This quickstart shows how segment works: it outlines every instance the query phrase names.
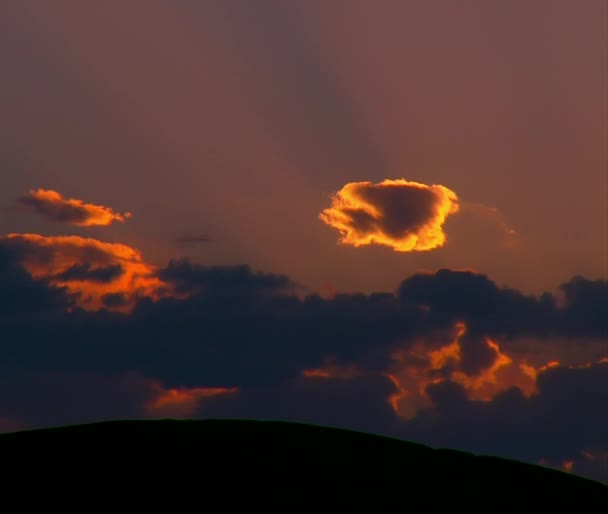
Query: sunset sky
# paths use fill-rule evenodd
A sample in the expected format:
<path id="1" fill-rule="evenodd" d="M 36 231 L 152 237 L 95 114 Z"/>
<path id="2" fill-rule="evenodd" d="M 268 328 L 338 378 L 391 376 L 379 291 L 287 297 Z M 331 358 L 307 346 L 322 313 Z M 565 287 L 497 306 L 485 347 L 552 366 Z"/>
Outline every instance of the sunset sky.
<path id="1" fill-rule="evenodd" d="M 2 0 L 0 8 L 0 431 L 123 417 L 250 417 L 298 420 L 373 431 L 417 441 L 547 464 L 608 482 L 608 3 L 603 0 L 436 0 L 166 1 L 154 0 Z"/>

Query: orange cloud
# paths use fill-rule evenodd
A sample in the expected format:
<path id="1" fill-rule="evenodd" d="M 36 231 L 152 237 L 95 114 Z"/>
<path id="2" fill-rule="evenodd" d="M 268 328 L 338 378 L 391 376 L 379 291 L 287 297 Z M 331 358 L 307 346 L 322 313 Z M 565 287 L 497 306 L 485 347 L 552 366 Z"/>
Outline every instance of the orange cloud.
<path id="1" fill-rule="evenodd" d="M 66 199 L 58 192 L 51 190 L 38 189 L 31 191 L 19 198 L 19 202 L 52 221 L 81 227 L 100 226 L 106 226 L 116 222 L 124 222 L 132 213 L 126 212 L 121 214 L 114 212 L 111 208 L 99 205 L 89 204 L 77 199 Z"/>
<path id="2" fill-rule="evenodd" d="M 447 217 L 459 211 L 458 198 L 455 193 L 443 185 L 427 185 L 402 179 L 384 181 L 374 184 L 368 181 L 349 183 L 333 195 L 331 207 L 322 211 L 319 216 L 323 222 L 339 231 L 341 235 L 341 243 L 357 247 L 372 244 L 388 246 L 399 252 L 426 251 L 441 247 L 446 241 L 443 225 Z"/>
<path id="3" fill-rule="evenodd" d="M 153 416 L 184 417 L 190 417 L 195 414 L 202 400 L 220 396 L 234 394 L 240 390 L 235 387 L 228 388 L 218 387 L 173 388 L 167 389 L 156 383 L 156 398 L 147 404 L 146 409 L 149 415 Z"/>
<path id="4" fill-rule="evenodd" d="M 507 355 L 497 342 L 488 337 L 483 338 L 484 349 L 492 356 L 489 365 L 474 372 L 465 372 L 463 364 L 463 346 L 468 327 L 463 323 L 458 323 L 455 327 L 455 335 L 452 341 L 438 348 L 432 348 L 428 342 L 420 342 L 405 350 L 399 350 L 393 353 L 393 364 L 386 374 L 396 386 L 397 392 L 388 399 L 397 414 L 406 419 L 412 419 L 419 409 L 431 406 L 431 401 L 427 394 L 427 386 L 447 380 L 463 385 L 469 400 L 490 401 L 499 393 L 514 387 L 519 388 L 525 396 L 531 396 L 537 392 L 537 379 L 540 374 L 557 367 L 580 368 L 589 367 L 596 363 L 608 362 L 608 358 L 604 357 L 588 362 L 565 365 L 556 360 L 550 360 L 540 365 L 532 365 L 522 353 Z"/>
<path id="5" fill-rule="evenodd" d="M 103 307 L 115 310 L 129 310 L 137 297 L 158 298 L 165 294 L 171 294 L 171 288 L 156 276 L 156 268 L 143 261 L 140 251 L 123 244 L 103 242 L 95 239 L 76 236 L 46 236 L 35 234 L 10 234 L 6 236 L 0 236 L 0 242 L 15 249 L 21 264 L 34 278 L 47 280 L 53 285 L 66 288 L 77 297 L 77 305 L 88 310 L 96 310 Z"/>
<path id="6" fill-rule="evenodd" d="M 401 392 L 397 399 L 393 398 L 391 403 L 398 414 L 407 419 L 414 417 L 419 409 L 430 406 L 430 402 L 426 390 L 429 385 L 448 380 L 463 385 L 470 400 L 489 401 L 498 393 L 511 387 L 518 387 L 528 396 L 536 390 L 536 377 L 540 369 L 535 368 L 524 361 L 517 363 L 502 351 L 498 343 L 487 337 L 480 343 L 479 350 L 490 355 L 490 364 L 472 373 L 463 371 L 463 340 L 467 330 L 465 323 L 458 323 L 455 328 L 456 334 L 451 342 L 433 350 L 427 342 L 420 342 L 405 350 L 399 350 L 393 353 L 393 365 L 389 371 L 393 381 Z"/>

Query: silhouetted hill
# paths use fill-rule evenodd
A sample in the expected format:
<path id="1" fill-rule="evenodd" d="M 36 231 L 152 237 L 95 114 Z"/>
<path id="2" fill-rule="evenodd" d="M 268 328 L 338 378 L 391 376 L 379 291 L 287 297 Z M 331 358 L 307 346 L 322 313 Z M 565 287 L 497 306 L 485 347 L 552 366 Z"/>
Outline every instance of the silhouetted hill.
<path id="1" fill-rule="evenodd" d="M 3 469 L 35 491 L 40 484 L 58 486 L 66 495 L 75 490 L 119 502 L 125 493 L 140 502 L 153 504 L 157 494 L 196 498 L 198 507 L 214 505 L 219 500 L 223 506 L 212 509 L 215 513 L 245 500 L 251 506 L 279 507 L 284 512 L 299 512 L 304 505 L 334 506 L 384 507 L 390 504 L 410 511 L 431 510 L 441 507 L 457 507 L 469 512 L 501 511 L 506 505 L 519 506 L 526 513 L 530 507 L 567 507 L 604 509 L 608 498 L 608 486 L 551 469 L 492 457 L 484 457 L 451 450 L 437 450 L 425 446 L 358 432 L 285 422 L 218 420 L 160 421 L 119 421 L 18 432 L 0 435 L 0 452 Z"/>

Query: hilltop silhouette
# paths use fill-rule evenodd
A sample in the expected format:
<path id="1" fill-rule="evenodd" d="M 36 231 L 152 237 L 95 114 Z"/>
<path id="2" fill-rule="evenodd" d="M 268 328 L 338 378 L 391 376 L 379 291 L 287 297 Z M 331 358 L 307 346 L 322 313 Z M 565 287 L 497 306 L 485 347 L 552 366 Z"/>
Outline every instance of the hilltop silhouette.
<path id="1" fill-rule="evenodd" d="M 295 508 L 299 502 L 317 498 L 343 505 L 405 505 L 415 497 L 431 507 L 466 505 L 469 511 L 489 507 L 486 498 L 494 498 L 491 504 L 536 505 L 595 505 L 597 501 L 608 499 L 608 486 L 555 470 L 494 457 L 479 456 L 452 450 L 440 449 L 360 432 L 288 422 L 233 420 L 159 420 L 155 421 L 114 421 L 16 432 L 0 435 L 0 452 L 4 469 L 12 469 L 12 477 L 27 476 L 28 485 L 35 488 L 37 483 L 65 486 L 86 483 L 87 491 L 110 497 L 130 491 L 129 482 L 145 483 L 152 489 L 138 501 L 150 501 L 157 485 L 165 493 L 203 494 L 206 500 L 236 501 L 244 489 L 276 501 L 286 495 L 288 504 Z M 233 492 L 228 497 L 222 493 L 228 486 Z"/>

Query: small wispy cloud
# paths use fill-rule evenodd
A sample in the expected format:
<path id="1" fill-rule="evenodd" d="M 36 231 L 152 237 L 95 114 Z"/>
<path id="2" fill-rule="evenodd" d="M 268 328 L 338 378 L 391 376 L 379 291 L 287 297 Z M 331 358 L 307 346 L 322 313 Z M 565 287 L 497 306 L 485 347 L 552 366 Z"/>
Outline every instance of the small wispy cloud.
<path id="1" fill-rule="evenodd" d="M 51 221 L 81 227 L 106 226 L 116 222 L 123 222 L 131 216 L 131 212 L 118 213 L 109 207 L 87 203 L 81 200 L 72 198 L 65 198 L 59 193 L 53 190 L 33 189 L 26 194 L 20 197 L 18 202 Z"/>

